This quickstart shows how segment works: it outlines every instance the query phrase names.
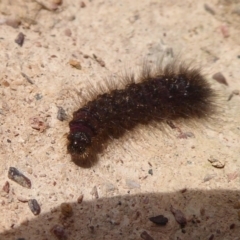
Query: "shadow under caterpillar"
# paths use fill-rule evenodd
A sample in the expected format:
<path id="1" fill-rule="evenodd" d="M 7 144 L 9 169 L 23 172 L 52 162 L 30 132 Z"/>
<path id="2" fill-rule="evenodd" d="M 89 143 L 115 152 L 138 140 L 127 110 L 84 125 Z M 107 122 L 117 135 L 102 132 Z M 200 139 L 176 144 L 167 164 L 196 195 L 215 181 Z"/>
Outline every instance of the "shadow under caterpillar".
<path id="1" fill-rule="evenodd" d="M 128 130 L 133 129 L 136 125 L 143 124 L 147 124 L 153 121 L 169 121 L 181 118 L 184 119 L 206 119 L 215 111 L 215 93 L 206 79 L 198 68 L 194 68 L 185 64 L 178 64 L 174 62 L 168 64 L 164 67 L 157 65 L 153 71 L 149 64 L 145 63 L 138 79 L 135 79 L 134 75 L 123 77 L 125 87 L 122 89 L 115 89 L 111 90 L 107 93 L 97 95 L 96 98 L 88 102 L 82 107 L 73 113 L 73 117 L 69 124 L 70 131 L 68 135 L 68 151 L 71 155 L 73 162 L 82 167 L 91 167 L 97 160 L 97 156 L 103 149 L 103 144 L 109 140 L 109 136 L 116 138 L 120 137 Z"/>

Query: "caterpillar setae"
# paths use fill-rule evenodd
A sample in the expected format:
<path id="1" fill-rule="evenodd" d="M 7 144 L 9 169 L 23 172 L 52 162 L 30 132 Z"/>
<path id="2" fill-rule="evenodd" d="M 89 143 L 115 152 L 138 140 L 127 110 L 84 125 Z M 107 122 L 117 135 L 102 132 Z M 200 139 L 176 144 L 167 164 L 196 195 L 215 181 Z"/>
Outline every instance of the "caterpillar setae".
<path id="1" fill-rule="evenodd" d="M 68 135 L 68 153 L 70 153 L 73 161 L 78 165 L 83 166 L 91 166 L 95 161 L 99 152 L 101 151 L 103 143 L 111 136 L 116 138 L 140 124 L 147 124 L 154 121 L 160 122 L 178 119 L 206 119 L 214 112 L 215 106 L 215 93 L 206 79 L 201 73 L 200 69 L 192 67 L 183 63 L 179 64 L 174 62 L 167 64 L 164 68 L 160 63 L 152 70 L 151 66 L 145 63 L 141 72 L 137 79 L 132 75 L 126 75 L 123 79 L 125 87 L 121 89 L 114 89 L 110 90 L 106 93 L 100 94 L 73 113 L 73 117 L 69 124 L 70 131 Z"/>

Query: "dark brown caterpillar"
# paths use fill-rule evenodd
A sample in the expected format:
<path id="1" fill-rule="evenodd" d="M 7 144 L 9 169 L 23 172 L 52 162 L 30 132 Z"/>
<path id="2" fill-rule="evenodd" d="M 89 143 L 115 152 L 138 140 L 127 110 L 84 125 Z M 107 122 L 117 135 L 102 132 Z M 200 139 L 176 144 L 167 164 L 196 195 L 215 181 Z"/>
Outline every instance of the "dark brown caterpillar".
<path id="1" fill-rule="evenodd" d="M 186 119 L 205 118 L 212 114 L 215 105 L 214 102 L 215 94 L 207 81 L 198 69 L 192 68 L 183 64 L 179 66 L 172 63 L 163 68 L 159 67 L 152 71 L 145 63 L 142 73 L 136 83 L 134 76 L 124 78 L 125 82 L 125 89 L 112 90 L 107 93 L 99 95 L 80 109 L 73 113 L 73 119 L 69 122 L 70 132 L 68 136 L 68 151 L 71 155 L 74 162 L 80 166 L 89 165 L 95 162 L 97 155 L 101 150 L 102 143 L 108 139 L 109 135 L 116 138 L 122 135 L 126 130 L 130 130 L 139 124 L 146 124 L 152 121 L 174 120 L 180 118 Z"/>

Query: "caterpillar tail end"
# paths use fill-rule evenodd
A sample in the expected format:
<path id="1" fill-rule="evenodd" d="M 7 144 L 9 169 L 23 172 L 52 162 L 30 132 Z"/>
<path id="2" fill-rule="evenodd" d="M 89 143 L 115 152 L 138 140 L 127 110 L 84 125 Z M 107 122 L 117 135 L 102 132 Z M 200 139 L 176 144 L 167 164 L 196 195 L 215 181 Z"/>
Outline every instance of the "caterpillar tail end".
<path id="1" fill-rule="evenodd" d="M 90 168 L 96 164 L 98 159 L 96 154 L 90 153 L 89 149 L 86 149 L 86 150 L 83 154 L 68 152 L 71 156 L 71 160 L 78 166 L 84 168 Z"/>

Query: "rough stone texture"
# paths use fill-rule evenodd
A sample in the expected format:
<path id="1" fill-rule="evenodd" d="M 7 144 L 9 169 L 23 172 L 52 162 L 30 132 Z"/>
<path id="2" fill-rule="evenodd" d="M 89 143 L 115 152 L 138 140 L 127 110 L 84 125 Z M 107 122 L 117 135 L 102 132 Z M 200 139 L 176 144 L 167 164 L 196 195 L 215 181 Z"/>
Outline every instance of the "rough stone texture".
<path id="1" fill-rule="evenodd" d="M 239 3 L 235 1 L 221 1 L 213 0 L 206 8 L 204 1 L 162 1 L 127 1 L 73 1 L 19 1 L 2 0 L 0 4 L 0 64 L 1 68 L 0 85 L 1 96 L 0 101 L 0 203 L 1 209 L 0 230 L 0 239 L 11 240 L 22 238 L 29 240 L 66 239 L 141 239 L 141 236 L 156 239 L 214 239 L 239 239 L 240 225 L 238 213 L 239 209 L 233 208 L 240 202 L 240 159 L 239 155 L 240 137 L 240 96 L 235 95 L 227 102 L 233 91 L 240 90 L 240 27 Z M 68 130 L 67 121 L 59 121 L 57 117 L 60 106 L 71 116 L 72 111 L 76 109 L 89 90 L 89 82 L 97 88 L 107 76 L 120 74 L 131 67 L 135 71 L 140 65 L 144 56 L 153 59 L 161 55 L 164 51 L 199 64 L 219 94 L 220 113 L 209 123 L 196 124 L 174 123 L 183 132 L 191 132 L 195 138 L 178 138 L 179 130 L 166 128 L 164 124 L 158 127 L 143 127 L 121 139 L 113 141 L 102 154 L 97 165 L 89 169 L 82 169 L 73 164 L 66 152 L 66 134 Z M 32 188 L 27 190 L 7 178 L 9 167 L 16 167 L 32 181 Z M 171 206 L 183 213 L 188 221 L 183 231 L 170 211 Z M 41 214 L 34 217 L 27 204 L 28 199 L 37 199 L 41 207 Z M 148 219 L 158 215 L 164 215 L 169 220 L 166 226 L 157 226 Z M 71 204 L 73 215 L 65 219 L 61 214 L 61 203 Z M 228 86 L 219 83 L 210 77 L 220 71 L 226 78 Z M 226 164 L 222 169 L 214 168 L 208 160 L 211 156 Z M 22 47 L 15 43 L 16 38 L 21 31 L 25 37 Z M 72 59 L 79 62 L 81 69 L 72 67 L 69 63 Z M 9 192 L 1 190 L 9 180 Z M 75 89 L 80 92 L 78 96 L 74 94 Z M 84 196 L 82 202 L 78 200 L 80 196 Z M 115 76 L 112 81 L 118 81 Z"/>

